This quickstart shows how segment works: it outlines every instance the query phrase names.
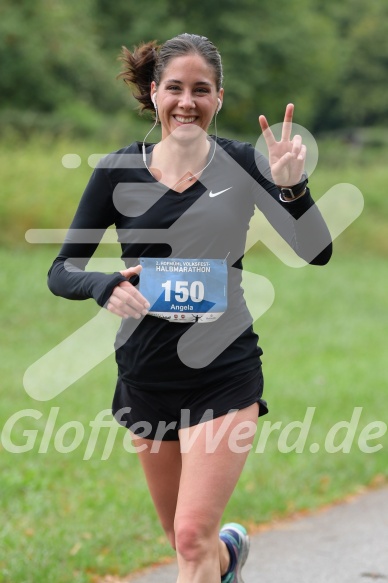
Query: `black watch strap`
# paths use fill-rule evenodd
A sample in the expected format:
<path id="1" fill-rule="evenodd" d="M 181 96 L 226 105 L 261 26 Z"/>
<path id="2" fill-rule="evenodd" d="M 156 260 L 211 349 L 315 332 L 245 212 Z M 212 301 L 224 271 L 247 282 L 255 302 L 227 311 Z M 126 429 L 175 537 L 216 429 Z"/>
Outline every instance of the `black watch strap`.
<path id="1" fill-rule="evenodd" d="M 306 188 L 308 182 L 307 177 L 306 179 L 296 185 L 289 187 L 280 187 L 280 189 L 281 195 L 289 199 L 292 199 L 298 197 Z"/>

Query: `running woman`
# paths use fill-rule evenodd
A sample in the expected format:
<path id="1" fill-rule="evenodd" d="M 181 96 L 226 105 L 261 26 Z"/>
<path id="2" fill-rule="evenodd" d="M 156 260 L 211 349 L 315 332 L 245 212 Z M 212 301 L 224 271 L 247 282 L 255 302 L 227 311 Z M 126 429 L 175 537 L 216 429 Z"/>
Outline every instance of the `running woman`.
<path id="1" fill-rule="evenodd" d="M 209 126 L 216 120 L 224 99 L 222 68 L 220 53 L 206 37 L 183 33 L 159 46 L 153 41 L 129 50 L 123 47 L 123 78 L 144 110 L 152 111 L 162 131 L 159 142 L 138 141 L 105 157 L 94 171 L 79 204 L 66 241 L 49 272 L 48 284 L 53 293 L 74 300 L 93 298 L 100 306 L 122 318 L 115 345 L 118 374 L 112 409 L 117 421 L 131 432 L 162 527 L 177 555 L 180 583 L 242 583 L 241 569 L 247 558 L 250 543 L 244 526 L 232 522 L 221 527 L 223 512 L 236 486 L 253 441 L 257 418 L 268 411 L 263 395 L 262 353 L 242 291 L 242 261 L 250 218 L 257 206 L 297 254 L 311 264 L 324 265 L 331 259 L 331 240 L 325 224 L 310 195 L 304 168 L 306 151 L 300 136 L 290 137 L 294 105 L 286 106 L 281 141 L 276 141 L 264 115 L 258 118 L 269 150 L 268 161 L 250 144 L 208 134 Z M 116 228 L 126 269 L 112 274 L 84 270 L 107 228 L 113 224 Z"/>

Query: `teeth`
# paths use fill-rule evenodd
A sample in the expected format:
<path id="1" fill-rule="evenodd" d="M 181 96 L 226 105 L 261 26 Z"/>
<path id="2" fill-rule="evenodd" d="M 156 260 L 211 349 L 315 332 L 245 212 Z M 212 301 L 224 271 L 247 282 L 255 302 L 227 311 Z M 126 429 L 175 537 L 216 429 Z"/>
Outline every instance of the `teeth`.
<path id="1" fill-rule="evenodd" d="M 193 123 L 195 121 L 196 117 L 184 118 L 185 117 L 175 116 L 175 119 L 180 123 Z"/>

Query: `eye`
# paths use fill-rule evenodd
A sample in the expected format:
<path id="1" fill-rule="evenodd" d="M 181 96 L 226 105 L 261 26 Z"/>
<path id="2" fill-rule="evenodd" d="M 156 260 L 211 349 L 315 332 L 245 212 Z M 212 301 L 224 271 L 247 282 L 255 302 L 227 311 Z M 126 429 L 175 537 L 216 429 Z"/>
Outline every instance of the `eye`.
<path id="1" fill-rule="evenodd" d="M 179 91 L 180 89 L 180 87 L 176 85 L 171 85 L 167 87 L 167 90 L 172 91 Z"/>
<path id="2" fill-rule="evenodd" d="M 196 89 L 196 92 L 199 93 L 203 93 L 207 94 L 211 91 L 208 88 L 204 87 L 200 87 Z"/>

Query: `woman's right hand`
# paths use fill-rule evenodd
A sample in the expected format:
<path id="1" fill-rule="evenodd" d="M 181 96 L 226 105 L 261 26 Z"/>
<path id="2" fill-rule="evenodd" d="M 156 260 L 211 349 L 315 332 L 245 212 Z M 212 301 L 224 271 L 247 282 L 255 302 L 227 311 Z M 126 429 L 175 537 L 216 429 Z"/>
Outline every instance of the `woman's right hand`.
<path id="1" fill-rule="evenodd" d="M 109 311 L 125 319 L 131 317 L 137 319 L 139 319 L 143 316 L 147 315 L 150 304 L 135 287 L 128 281 L 124 281 L 115 287 L 108 301 L 107 308 Z M 143 266 L 139 265 L 138 266 L 119 271 L 124 277 L 129 278 L 135 275 L 139 275 Z"/>

